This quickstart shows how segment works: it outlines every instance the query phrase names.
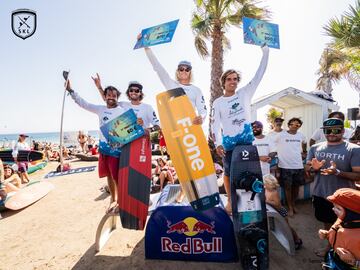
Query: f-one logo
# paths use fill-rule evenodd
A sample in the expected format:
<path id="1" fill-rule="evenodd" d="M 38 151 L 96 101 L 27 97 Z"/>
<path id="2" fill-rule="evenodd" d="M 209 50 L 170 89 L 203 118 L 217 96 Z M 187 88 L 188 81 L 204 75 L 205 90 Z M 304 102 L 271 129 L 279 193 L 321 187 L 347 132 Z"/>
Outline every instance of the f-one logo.
<path id="1" fill-rule="evenodd" d="M 181 139 L 183 144 L 186 148 L 186 152 L 191 163 L 191 169 L 195 171 L 199 171 L 203 169 L 205 164 L 204 163 L 203 159 L 200 158 L 201 153 L 198 145 L 197 144 L 197 139 L 195 135 L 191 133 L 189 133 L 189 129 L 188 127 L 192 126 L 191 118 L 187 117 L 179 120 L 176 123 L 182 125 L 185 134 Z"/>
<path id="2" fill-rule="evenodd" d="M 18 9 L 12 12 L 11 21 L 12 30 L 14 34 L 20 38 L 24 39 L 28 38 L 34 34 L 36 30 L 37 24 L 37 19 L 36 12 L 32 10 L 26 9 Z"/>

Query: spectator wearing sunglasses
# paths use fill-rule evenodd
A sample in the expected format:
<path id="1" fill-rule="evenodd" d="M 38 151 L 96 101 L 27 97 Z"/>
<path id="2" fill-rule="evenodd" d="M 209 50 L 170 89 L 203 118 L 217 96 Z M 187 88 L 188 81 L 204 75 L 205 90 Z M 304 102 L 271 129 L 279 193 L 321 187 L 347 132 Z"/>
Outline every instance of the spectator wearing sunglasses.
<path id="1" fill-rule="evenodd" d="M 314 175 L 315 180 L 315 184 L 313 192 L 313 204 L 316 219 L 322 222 L 325 230 L 329 230 L 332 224 L 336 221 L 337 217 L 332 210 L 333 206 L 326 198 L 331 195 L 337 190 L 341 188 L 356 188 L 355 184 L 360 178 L 360 146 L 348 142 L 343 139 L 344 129 L 344 124 L 341 119 L 333 118 L 324 120 L 322 129 L 327 141 L 313 145 L 310 149 L 307 158 L 307 163 L 306 170 Z M 331 246 L 317 250 L 316 254 L 320 256 L 324 255 Z"/>
<path id="2" fill-rule="evenodd" d="M 128 83 L 128 87 L 126 91 L 126 94 L 130 102 L 122 101 L 118 102 L 118 105 L 126 110 L 133 109 L 137 117 L 138 124 L 142 126 L 150 132 L 151 131 L 160 130 L 160 124 L 155 112 L 152 106 L 148 104 L 142 102 L 144 95 L 143 90 L 143 86 L 140 82 L 136 81 L 131 81 Z M 93 80 L 101 96 L 105 100 L 104 92 L 101 83 L 101 78 L 97 72 L 96 77 L 92 77 Z"/>
<path id="3" fill-rule="evenodd" d="M 297 211 L 295 205 L 295 201 L 298 195 L 300 185 L 305 184 L 304 173 L 304 166 L 303 161 L 306 157 L 306 145 L 307 143 L 306 138 L 299 130 L 303 123 L 301 119 L 295 117 L 288 120 L 288 130 L 285 132 L 281 132 L 275 139 L 279 161 L 278 166 L 280 169 L 280 176 L 279 180 L 280 186 L 284 188 L 285 192 L 286 201 L 289 210 L 288 214 L 291 218 Z"/>
<path id="4" fill-rule="evenodd" d="M 205 120 L 207 114 L 207 110 L 204 97 L 200 88 L 192 84 L 193 75 L 191 62 L 187 61 L 180 61 L 178 64 L 177 69 L 175 73 L 175 80 L 171 78 L 168 73 L 158 60 L 150 48 L 146 47 L 145 52 L 154 70 L 158 75 L 159 78 L 166 89 L 167 90 L 180 87 L 183 88 L 186 94 L 189 98 L 194 108 L 197 112 L 197 116 L 193 120 L 193 124 L 201 125 Z M 141 39 L 141 34 L 139 34 L 138 39 Z"/>
<path id="5" fill-rule="evenodd" d="M 310 139 L 309 144 L 311 146 L 315 144 L 316 143 L 326 141 L 323 131 L 321 128 L 319 128 L 315 130 Z M 331 112 L 328 116 L 328 118 L 335 118 L 345 121 L 345 116 L 342 112 L 338 111 L 333 111 L 335 112 Z M 349 128 L 344 128 L 344 132 L 343 136 L 344 140 L 350 141 L 349 140 L 352 134 L 352 130 Z"/>
<path id="6" fill-rule="evenodd" d="M 231 214 L 230 189 L 230 168 L 232 152 L 236 145 L 251 145 L 254 139 L 253 133 L 250 120 L 251 106 L 251 100 L 257 88 L 261 81 L 267 67 L 269 52 L 269 48 L 263 45 L 262 50 L 263 55 L 257 71 L 254 77 L 248 84 L 243 87 L 238 87 L 241 77 L 240 73 L 233 69 L 228 70 L 223 73 L 220 79 L 221 85 L 224 91 L 224 95 L 218 98 L 214 101 L 211 116 L 211 135 L 214 141 L 216 147 L 216 151 L 219 156 L 223 158 L 224 170 L 224 184 L 228 197 L 228 201 L 226 207 L 226 211 Z"/>

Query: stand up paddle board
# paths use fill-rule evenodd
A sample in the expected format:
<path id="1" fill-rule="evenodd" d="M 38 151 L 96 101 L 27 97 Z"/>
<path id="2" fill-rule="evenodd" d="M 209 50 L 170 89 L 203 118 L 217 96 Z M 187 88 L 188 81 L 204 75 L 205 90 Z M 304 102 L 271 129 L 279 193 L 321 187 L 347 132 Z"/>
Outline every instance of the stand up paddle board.
<path id="1" fill-rule="evenodd" d="M 181 87 L 157 94 L 157 105 L 163 134 L 165 138 L 167 149 L 177 173 L 181 185 L 192 207 L 196 210 L 206 210 L 218 204 L 220 200 L 213 160 L 203 131 L 201 125 L 193 125 L 192 121 L 196 116 L 194 109 L 190 101 L 185 92 Z"/>
<path id="2" fill-rule="evenodd" d="M 122 225 L 123 228 L 138 230 L 142 230 L 144 229 L 148 213 L 149 202 L 151 182 L 151 145 L 149 136 L 145 135 L 123 146 L 121 150 L 118 178 L 118 198 L 119 212 Z"/>
<path id="3" fill-rule="evenodd" d="M 256 146 L 248 145 L 240 145 L 235 147 L 232 154 L 231 168 L 230 172 L 232 209 L 234 228 L 238 241 L 240 259 L 243 269 L 252 270 L 264 270 L 269 268 L 268 241 L 268 233 L 267 218 L 264 187 L 263 186 L 262 173 L 260 165 L 259 158 Z"/>
<path id="4" fill-rule="evenodd" d="M 43 154 L 42 152 L 27 150 L 19 150 L 18 153 L 17 157 L 17 161 L 22 162 L 30 162 L 40 160 L 44 159 L 43 158 Z M 0 153 L 0 159 L 4 162 L 14 162 L 14 159 L 12 155 L 12 150 L 10 149 L 7 150 L 1 150 Z"/>

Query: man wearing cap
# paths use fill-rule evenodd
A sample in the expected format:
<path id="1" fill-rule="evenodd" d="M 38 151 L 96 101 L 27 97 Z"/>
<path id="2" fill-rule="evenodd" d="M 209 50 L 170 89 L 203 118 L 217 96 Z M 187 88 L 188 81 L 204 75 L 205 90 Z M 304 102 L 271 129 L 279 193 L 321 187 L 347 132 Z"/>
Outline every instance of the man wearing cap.
<path id="1" fill-rule="evenodd" d="M 119 106 L 120 106 L 127 110 L 129 109 L 133 109 L 137 117 L 138 124 L 151 131 L 159 130 L 161 128 L 159 127 L 160 123 L 152 106 L 148 104 L 142 102 L 144 95 L 143 90 L 143 86 L 140 82 L 136 81 L 130 81 L 127 89 L 126 94 L 130 102 L 122 101 L 118 102 Z M 101 80 L 99 75 L 97 72 L 96 77 L 92 77 L 93 80 L 98 90 L 104 101 L 105 101 L 104 91 L 101 84 Z"/>
<path id="2" fill-rule="evenodd" d="M 224 90 L 224 95 L 218 98 L 214 101 L 211 116 L 211 132 L 216 148 L 217 154 L 223 158 L 224 168 L 224 184 L 228 197 L 228 202 L 226 208 L 227 212 L 231 213 L 230 192 L 230 168 L 232 152 L 236 145 L 243 145 L 252 144 L 254 137 L 252 130 L 250 121 L 251 105 L 251 100 L 266 70 L 269 53 L 269 48 L 263 45 L 262 49 L 263 55 L 258 69 L 253 79 L 244 87 L 238 88 L 238 85 L 241 79 L 240 73 L 233 69 L 228 70 L 223 73 L 220 79 L 221 86 Z"/>
<path id="3" fill-rule="evenodd" d="M 26 141 L 26 138 L 29 136 L 25 134 L 20 134 L 17 142 L 14 146 L 12 154 L 14 159 L 18 166 L 18 170 L 20 174 L 21 179 L 23 183 L 28 183 L 30 180 L 27 172 L 28 168 L 28 162 L 17 162 L 17 160 L 18 152 L 21 150 L 32 150 Z"/>
<path id="4" fill-rule="evenodd" d="M 120 153 L 120 149 L 111 147 L 108 142 L 106 136 L 100 132 L 99 141 L 99 153 L 100 151 L 98 170 L 100 178 L 107 177 L 107 179 L 111 197 L 109 207 L 107 211 L 108 212 L 117 210 L 117 186 L 118 170 Z M 111 86 L 106 87 L 104 91 L 106 106 L 90 104 L 79 96 L 75 91 L 71 89 L 70 80 L 67 80 L 65 87 L 70 94 L 73 100 L 81 107 L 86 110 L 94 113 L 98 115 L 100 127 L 127 111 L 124 108 L 118 105 L 118 100 L 120 93 L 115 87 Z"/>
<path id="5" fill-rule="evenodd" d="M 355 188 L 355 182 L 360 179 L 360 146 L 348 142 L 343 140 L 344 128 L 344 124 L 341 119 L 333 118 L 324 120 L 322 129 L 327 141 L 316 144 L 311 147 L 307 157 L 307 163 L 306 170 L 310 173 L 314 175 L 315 180 L 315 184 L 313 192 L 313 203 L 316 219 L 324 223 L 324 230 L 329 230 L 330 226 L 336 221 L 336 216 L 332 210 L 332 204 L 325 199 L 340 188 Z M 321 257 L 329 248 L 329 246 L 324 249 L 320 249 L 315 253 Z"/>
<path id="6" fill-rule="evenodd" d="M 255 139 L 253 142 L 253 145 L 256 146 L 258 151 L 260 162 L 262 173 L 263 175 L 270 174 L 270 163 L 272 159 L 272 158 L 276 156 L 276 151 L 275 146 L 272 140 L 267 136 L 263 135 L 263 124 L 259 121 L 255 121 L 251 124 L 252 128 Z"/>
<path id="7" fill-rule="evenodd" d="M 319 128 L 315 130 L 310 139 L 309 144 L 311 146 L 317 142 L 327 141 L 321 128 Z M 345 121 L 345 116 L 342 112 L 338 111 L 333 111 L 335 112 L 331 112 L 328 116 L 328 118 L 335 118 L 340 119 L 343 121 Z M 348 141 L 352 134 L 352 130 L 349 128 L 344 128 L 344 133 L 343 138 Z"/>
<path id="8" fill-rule="evenodd" d="M 176 73 L 176 80 L 172 79 L 168 73 L 160 63 L 150 48 L 146 47 L 145 52 L 154 70 L 158 75 L 162 83 L 167 90 L 180 87 L 183 88 L 186 94 L 189 98 L 194 108 L 197 112 L 198 116 L 193 119 L 193 124 L 201 125 L 205 121 L 207 110 L 204 97 L 201 90 L 195 85 L 191 84 L 192 78 L 192 64 L 188 61 L 180 61 L 177 68 Z M 141 36 L 137 37 L 141 39 Z"/>

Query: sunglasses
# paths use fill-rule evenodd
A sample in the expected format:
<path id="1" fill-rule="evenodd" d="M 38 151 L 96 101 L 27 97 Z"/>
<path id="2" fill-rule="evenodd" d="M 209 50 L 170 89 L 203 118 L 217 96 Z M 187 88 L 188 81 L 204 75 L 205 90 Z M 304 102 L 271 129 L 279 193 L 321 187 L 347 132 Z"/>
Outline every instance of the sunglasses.
<path id="1" fill-rule="evenodd" d="M 182 72 L 187 71 L 185 72 L 190 72 L 191 70 L 191 68 L 189 67 L 184 68 L 186 67 L 180 67 L 179 66 L 178 71 Z"/>
<path id="2" fill-rule="evenodd" d="M 139 93 L 142 91 L 140 89 L 136 88 L 130 88 L 129 91 L 129 93 L 136 92 L 134 93 Z"/>
<path id="3" fill-rule="evenodd" d="M 289 124 L 289 126 L 300 127 L 302 126 L 299 124 Z"/>
<path id="4" fill-rule="evenodd" d="M 341 134 L 342 130 L 343 129 L 337 128 L 333 128 L 335 129 L 323 129 L 324 134 L 329 135 L 329 134 L 333 134 L 336 135 Z"/>

